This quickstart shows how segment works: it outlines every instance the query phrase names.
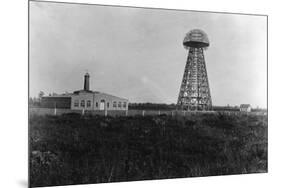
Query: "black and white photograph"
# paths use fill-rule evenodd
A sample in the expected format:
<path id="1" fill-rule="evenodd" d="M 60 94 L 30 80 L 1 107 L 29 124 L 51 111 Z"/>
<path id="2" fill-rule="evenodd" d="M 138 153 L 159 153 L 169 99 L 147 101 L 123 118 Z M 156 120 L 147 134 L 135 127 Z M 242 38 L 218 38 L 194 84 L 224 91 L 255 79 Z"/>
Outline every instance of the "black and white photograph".
<path id="1" fill-rule="evenodd" d="M 41 187 L 167 179 L 262 173 L 268 172 L 268 23 L 268 16 L 261 14 L 245 14 L 188 10 L 73 3 L 29 1 L 28 20 L 28 168 L 29 187 Z"/>

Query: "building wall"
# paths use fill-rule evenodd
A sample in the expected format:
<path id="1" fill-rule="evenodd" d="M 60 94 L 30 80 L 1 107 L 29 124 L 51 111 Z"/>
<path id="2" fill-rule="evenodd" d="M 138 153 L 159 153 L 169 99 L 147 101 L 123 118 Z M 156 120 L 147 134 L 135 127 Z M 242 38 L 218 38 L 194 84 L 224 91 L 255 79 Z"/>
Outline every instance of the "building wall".
<path id="1" fill-rule="evenodd" d="M 41 106 L 44 108 L 59 108 L 70 109 L 71 107 L 71 97 L 61 97 L 55 96 L 57 97 L 53 96 L 45 96 L 47 97 L 42 97 L 41 102 Z"/>
<path id="2" fill-rule="evenodd" d="M 95 93 L 94 96 L 94 110 L 124 110 L 124 111 L 128 110 L 128 105 L 129 101 L 126 99 L 121 98 L 114 96 L 103 93 Z"/>
<path id="3" fill-rule="evenodd" d="M 112 111 L 119 110 L 124 111 L 128 110 L 128 100 L 107 94 L 103 93 L 96 93 L 98 92 L 92 93 L 85 93 L 81 92 L 78 94 L 73 94 L 71 97 L 71 109 L 76 110 L 83 110 L 81 109 L 90 110 L 100 111 L 109 110 L 114 110 Z M 84 107 L 83 108 L 82 103 L 84 103 Z M 89 107 L 87 104 L 88 102 L 90 105 Z"/>
<path id="4" fill-rule="evenodd" d="M 71 109 L 76 110 L 83 110 L 81 109 L 89 110 L 93 110 L 93 108 L 94 94 L 92 93 L 81 93 L 77 94 L 73 94 L 71 97 Z M 83 104 L 83 100 L 84 102 L 84 107 Z"/>

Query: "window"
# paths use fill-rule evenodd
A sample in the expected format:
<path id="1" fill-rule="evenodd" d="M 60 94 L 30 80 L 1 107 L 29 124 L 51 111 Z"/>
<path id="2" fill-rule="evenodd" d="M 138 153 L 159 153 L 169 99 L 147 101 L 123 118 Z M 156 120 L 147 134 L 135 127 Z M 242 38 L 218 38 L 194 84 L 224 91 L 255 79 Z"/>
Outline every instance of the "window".
<path id="1" fill-rule="evenodd" d="M 123 108 L 126 108 L 126 102 L 123 102 Z"/>
<path id="2" fill-rule="evenodd" d="M 79 100 L 75 100 L 74 103 L 74 107 L 79 107 Z"/>
<path id="3" fill-rule="evenodd" d="M 118 102 L 118 107 L 121 108 L 121 102 Z"/>
<path id="4" fill-rule="evenodd" d="M 113 103 L 113 107 L 117 107 L 117 102 L 115 100 Z"/>
<path id="5" fill-rule="evenodd" d="M 85 100 L 81 100 L 80 106 L 83 107 L 85 107 Z"/>
<path id="6" fill-rule="evenodd" d="M 98 102 L 96 102 L 96 108 L 98 108 Z"/>
<path id="7" fill-rule="evenodd" d="M 91 101 L 89 100 L 87 100 L 87 107 L 91 107 Z"/>

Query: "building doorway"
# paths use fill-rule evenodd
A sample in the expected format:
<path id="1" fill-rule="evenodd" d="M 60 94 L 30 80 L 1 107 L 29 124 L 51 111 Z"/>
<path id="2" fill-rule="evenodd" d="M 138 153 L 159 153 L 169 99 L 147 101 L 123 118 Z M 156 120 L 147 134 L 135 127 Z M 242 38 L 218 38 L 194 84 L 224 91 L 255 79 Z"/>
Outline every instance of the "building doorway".
<path id="1" fill-rule="evenodd" d="M 105 110 L 105 100 L 101 100 L 100 105 L 100 110 Z"/>

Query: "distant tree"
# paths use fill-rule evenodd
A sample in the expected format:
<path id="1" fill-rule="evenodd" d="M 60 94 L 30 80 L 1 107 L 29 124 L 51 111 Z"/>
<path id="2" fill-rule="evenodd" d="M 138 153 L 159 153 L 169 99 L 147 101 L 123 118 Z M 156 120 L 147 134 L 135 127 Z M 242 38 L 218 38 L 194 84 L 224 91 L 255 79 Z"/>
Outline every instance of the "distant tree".
<path id="1" fill-rule="evenodd" d="M 150 103 L 146 102 L 148 103 L 129 103 L 129 107 L 130 109 L 143 110 L 172 110 L 176 109 L 176 105 L 174 104 L 157 103 Z"/>
<path id="2" fill-rule="evenodd" d="M 38 96 L 41 101 L 41 98 L 45 95 L 43 91 L 40 91 L 38 95 Z"/>
<path id="3" fill-rule="evenodd" d="M 30 97 L 29 99 L 29 103 L 30 107 L 35 107 L 40 106 L 40 99 L 36 97 L 32 97 L 34 98 Z"/>
<path id="4" fill-rule="evenodd" d="M 36 105 L 40 106 L 42 98 L 45 94 L 43 91 L 40 91 L 38 95 L 38 104 Z"/>
<path id="5" fill-rule="evenodd" d="M 29 97 L 29 104 L 32 105 L 33 105 L 34 102 L 32 97 Z"/>

